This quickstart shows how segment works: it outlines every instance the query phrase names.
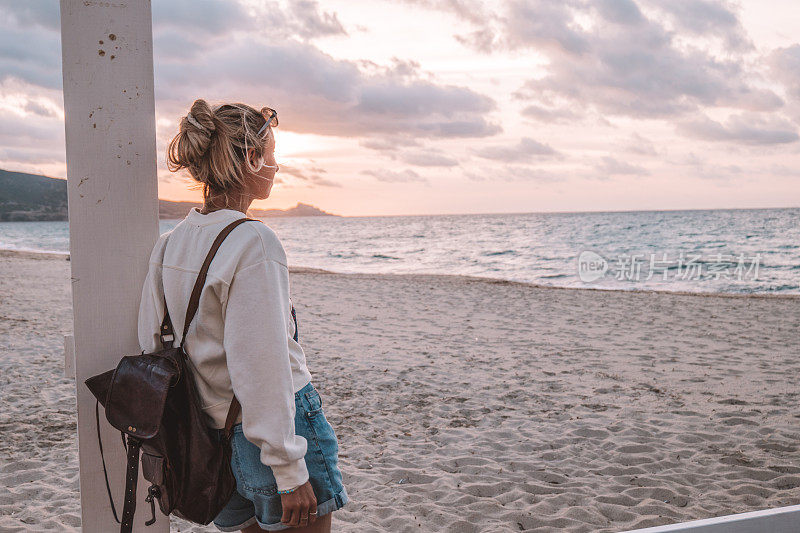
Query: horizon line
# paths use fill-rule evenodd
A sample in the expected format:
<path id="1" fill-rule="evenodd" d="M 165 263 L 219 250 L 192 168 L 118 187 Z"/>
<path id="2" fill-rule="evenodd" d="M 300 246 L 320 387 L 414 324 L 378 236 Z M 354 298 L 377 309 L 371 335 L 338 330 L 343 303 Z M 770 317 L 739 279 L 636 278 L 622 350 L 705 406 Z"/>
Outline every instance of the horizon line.
<path id="1" fill-rule="evenodd" d="M 753 210 L 767 210 L 800 209 L 800 206 L 773 206 L 771 207 L 730 207 L 708 208 L 677 208 L 655 209 L 629 209 L 607 210 L 587 210 L 583 211 L 579 210 L 544 211 L 482 212 L 458 213 L 435 213 L 368 215 L 338 215 L 331 212 L 331 215 L 350 218 L 416 216 L 459 216 L 482 215 L 514 215 L 537 214 L 573 214 L 628 213 L 665 212 L 708 211 L 730 211 Z M 253 208 L 258 210 L 263 208 Z"/>

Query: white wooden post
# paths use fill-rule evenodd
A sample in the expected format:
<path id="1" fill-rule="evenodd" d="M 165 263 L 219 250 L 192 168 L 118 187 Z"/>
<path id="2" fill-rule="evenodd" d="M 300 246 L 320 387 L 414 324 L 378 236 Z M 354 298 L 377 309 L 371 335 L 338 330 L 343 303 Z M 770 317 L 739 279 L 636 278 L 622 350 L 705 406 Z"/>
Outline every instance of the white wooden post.
<path id="1" fill-rule="evenodd" d="M 800 529 L 800 505 L 791 506 L 723 516 L 681 523 L 634 530 L 627 533 L 797 533 Z"/>
<path id="2" fill-rule="evenodd" d="M 159 235 L 158 216 L 151 8 L 150 0 L 60 0 L 68 189 L 68 202 L 74 324 L 74 342 L 77 397 L 82 530 L 89 533 L 118 531 L 108 500 L 97 440 L 95 417 L 95 400 L 84 384 L 84 379 L 115 367 L 121 356 L 139 353 L 137 330 L 138 307 L 150 252 Z M 101 426 L 105 455 L 115 504 L 121 516 L 126 458 L 119 433 L 107 423 L 101 407 Z M 146 528 L 143 522 L 149 518 L 150 506 L 144 503 L 147 484 L 140 475 L 134 531 L 153 533 L 168 532 L 169 520 L 157 511 L 158 523 Z"/>

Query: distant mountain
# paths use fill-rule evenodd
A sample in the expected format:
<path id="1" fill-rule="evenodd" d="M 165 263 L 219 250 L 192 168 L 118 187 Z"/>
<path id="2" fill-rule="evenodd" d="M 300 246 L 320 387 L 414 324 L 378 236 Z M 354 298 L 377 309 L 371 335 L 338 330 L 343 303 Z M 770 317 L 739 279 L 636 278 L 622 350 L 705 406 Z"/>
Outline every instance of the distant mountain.
<path id="1" fill-rule="evenodd" d="M 67 181 L 37 175 L 0 170 L 0 221 L 50 221 L 67 220 Z"/>
<path id="2" fill-rule="evenodd" d="M 0 221 L 68 221 L 67 194 L 67 180 L 38 175 L 0 170 Z M 249 209 L 253 217 L 299 216 L 339 216 L 328 213 L 308 204 L 299 203 L 294 207 L 285 210 L 277 209 Z M 175 202 L 159 199 L 159 219 L 183 219 L 193 207 L 202 207 L 202 203 L 188 202 Z"/>
<path id="3" fill-rule="evenodd" d="M 308 204 L 299 203 L 294 207 L 283 210 L 279 209 L 262 209 L 250 208 L 249 213 L 255 218 L 272 217 L 297 216 L 340 216 L 326 212 Z M 191 208 L 196 207 L 201 208 L 203 204 L 192 202 L 175 202 L 159 199 L 159 219 L 181 219 L 185 217 Z"/>
<path id="4" fill-rule="evenodd" d="M 258 218 L 265 217 L 292 216 L 340 216 L 326 212 L 311 205 L 298 202 L 296 206 L 284 210 L 276 209 L 250 209 L 254 216 Z"/>

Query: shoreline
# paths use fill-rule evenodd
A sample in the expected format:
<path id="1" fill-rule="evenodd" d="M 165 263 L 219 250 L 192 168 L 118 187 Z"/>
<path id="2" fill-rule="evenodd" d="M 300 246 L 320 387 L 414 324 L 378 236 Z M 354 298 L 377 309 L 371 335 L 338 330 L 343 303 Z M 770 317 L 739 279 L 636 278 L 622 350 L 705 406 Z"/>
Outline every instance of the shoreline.
<path id="1" fill-rule="evenodd" d="M 69 260 L 69 252 L 44 251 L 32 250 L 6 249 L 0 249 L 0 257 L 15 257 L 31 259 L 54 259 Z"/>
<path id="2" fill-rule="evenodd" d="M 539 289 L 582 291 L 590 291 L 631 294 L 663 294 L 681 296 L 716 297 L 727 298 L 754 298 L 800 300 L 800 294 L 744 293 L 735 293 L 696 291 L 678 291 L 647 289 L 626 289 L 590 287 L 567 287 L 537 284 L 533 282 L 518 281 L 482 276 L 459 274 L 405 273 L 342 272 L 311 267 L 289 265 L 289 272 L 296 274 L 316 274 L 346 276 L 369 276 L 415 278 L 446 279 L 504 285 L 519 285 Z M 13 257 L 40 260 L 70 260 L 69 252 L 60 252 L 25 250 L 0 249 L 0 257 Z"/>

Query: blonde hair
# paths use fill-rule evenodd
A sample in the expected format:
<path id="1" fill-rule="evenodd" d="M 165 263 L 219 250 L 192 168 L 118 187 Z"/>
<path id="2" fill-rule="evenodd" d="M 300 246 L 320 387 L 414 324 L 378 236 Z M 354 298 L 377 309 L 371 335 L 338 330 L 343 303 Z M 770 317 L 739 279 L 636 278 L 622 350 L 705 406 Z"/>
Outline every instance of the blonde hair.
<path id="1" fill-rule="evenodd" d="M 244 164 L 250 171 L 255 172 L 247 155 L 250 148 L 255 150 L 256 159 L 264 156 L 264 141 L 271 133 L 271 127 L 278 125 L 277 116 L 273 118 L 271 124 L 260 137 L 257 133 L 265 125 L 270 109 L 265 107 L 260 111 L 246 104 L 237 103 L 216 105 L 212 108 L 204 99 L 196 99 L 192 105 L 189 114 L 181 118 L 179 133 L 170 141 L 167 151 L 167 167 L 173 173 L 185 168 L 193 178 L 202 185 L 204 198 L 214 195 L 224 195 L 227 204 L 229 191 L 243 192 L 245 187 Z"/>

